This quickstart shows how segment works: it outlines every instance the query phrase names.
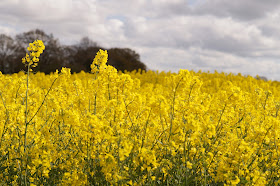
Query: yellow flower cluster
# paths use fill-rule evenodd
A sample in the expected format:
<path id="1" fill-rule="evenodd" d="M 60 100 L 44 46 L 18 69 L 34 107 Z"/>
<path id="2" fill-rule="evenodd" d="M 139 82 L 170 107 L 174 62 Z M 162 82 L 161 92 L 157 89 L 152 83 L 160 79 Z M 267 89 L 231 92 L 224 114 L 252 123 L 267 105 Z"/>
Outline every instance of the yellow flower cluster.
<path id="1" fill-rule="evenodd" d="M 92 64 L 91 65 L 91 72 L 94 73 L 98 73 L 100 70 L 101 72 L 106 69 L 107 65 L 106 65 L 108 57 L 107 51 L 100 50 L 97 52 L 97 56 L 94 59 Z"/>
<path id="2" fill-rule="evenodd" d="M 23 73 L 8 75 L 0 75 L 0 152 L 0 184 L 61 185 L 222 185 L 280 185 L 280 148 L 280 117 L 278 113 L 280 106 L 279 82 L 257 80 L 249 76 L 218 73 L 207 73 L 182 70 L 177 73 L 163 72 L 118 72 L 114 67 L 107 65 L 107 52 L 100 50 L 91 65 L 92 73 L 71 74 L 70 69 L 64 68 L 59 72 L 48 75 L 42 73 L 30 74 L 28 107 L 26 111 L 26 89 L 23 85 L 27 76 Z M 28 116 L 27 138 L 25 142 L 26 112 Z"/>
<path id="3" fill-rule="evenodd" d="M 28 46 L 27 49 L 29 52 L 29 54 L 27 53 L 25 57 L 23 58 L 22 59 L 22 63 L 26 65 L 24 66 L 28 66 L 28 67 L 31 72 L 33 70 L 30 68 L 29 67 L 36 67 L 38 64 L 39 58 L 45 48 L 45 47 L 42 41 L 41 40 L 37 40 L 32 43 L 29 44 L 29 48 Z"/>

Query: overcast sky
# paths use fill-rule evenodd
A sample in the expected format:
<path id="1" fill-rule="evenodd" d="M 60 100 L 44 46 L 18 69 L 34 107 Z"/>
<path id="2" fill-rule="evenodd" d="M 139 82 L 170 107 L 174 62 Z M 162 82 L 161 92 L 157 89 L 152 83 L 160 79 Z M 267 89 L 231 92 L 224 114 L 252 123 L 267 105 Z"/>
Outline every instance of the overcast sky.
<path id="1" fill-rule="evenodd" d="M 241 73 L 245 75 L 261 75 L 273 80 L 280 80 L 280 0 L 150 0 L 32 0 L 0 0 L 0 32 L 11 36 L 37 28 L 44 30 L 48 34 L 52 33 L 60 40 L 61 44 L 76 44 L 83 36 L 87 36 L 100 45 L 107 48 L 116 47 L 128 47 L 139 53 L 142 60 L 150 70 L 170 71 L 176 72 L 180 69 L 226 72 Z"/>

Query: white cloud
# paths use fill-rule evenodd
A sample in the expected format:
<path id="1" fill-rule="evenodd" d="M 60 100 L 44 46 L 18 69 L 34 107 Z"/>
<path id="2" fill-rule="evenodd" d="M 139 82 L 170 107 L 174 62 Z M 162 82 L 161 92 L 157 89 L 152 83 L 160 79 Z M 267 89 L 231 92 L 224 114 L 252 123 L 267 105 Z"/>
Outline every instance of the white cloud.
<path id="1" fill-rule="evenodd" d="M 271 79 L 278 79 L 279 75 L 280 63 L 274 60 L 266 59 L 245 58 L 226 53 L 212 51 L 194 47 L 192 47 L 187 50 L 181 50 L 169 48 L 158 48 L 154 49 L 146 48 L 140 50 L 143 58 L 150 69 L 155 69 L 176 72 L 180 69 L 186 69 L 198 71 L 201 70 L 205 72 L 209 71 L 213 73 L 216 69 L 218 72 L 235 73 L 241 73 L 244 75 L 249 75 L 254 76 L 258 75 L 268 77 Z M 161 56 L 153 56 L 153 53 L 161 53 Z M 172 66 L 169 65 L 172 64 Z"/>
<path id="2" fill-rule="evenodd" d="M 11 36 L 16 34 L 15 30 L 14 29 L 9 26 L 11 25 L 0 25 L 0 33 L 3 34 L 10 35 Z"/>

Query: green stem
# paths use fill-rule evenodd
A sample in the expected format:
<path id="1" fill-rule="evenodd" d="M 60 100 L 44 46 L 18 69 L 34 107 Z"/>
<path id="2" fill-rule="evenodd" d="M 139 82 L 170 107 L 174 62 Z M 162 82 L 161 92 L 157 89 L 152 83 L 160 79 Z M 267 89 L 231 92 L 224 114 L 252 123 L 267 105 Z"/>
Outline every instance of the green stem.
<path id="1" fill-rule="evenodd" d="M 25 116 L 25 126 L 24 141 L 24 155 L 26 155 L 26 145 L 27 133 L 28 121 L 27 123 L 28 109 L 27 111 L 28 107 L 28 94 L 29 82 L 29 78 L 30 64 L 28 64 L 27 79 L 26 78 L 27 82 L 26 80 L 27 84 L 26 95 L 26 101 L 25 99 L 26 103 Z M 26 164 L 25 168 L 26 166 L 25 173 L 25 186 L 27 183 L 27 155 L 26 157 Z"/>
<path id="2" fill-rule="evenodd" d="M 50 87 L 45 95 L 43 100 L 41 104 L 34 115 L 33 115 L 29 121 L 27 123 L 27 118 L 26 116 L 26 120 L 27 124 L 26 122 L 26 127 L 30 122 L 31 124 L 31 122 L 38 113 L 45 102 L 45 101 L 47 97 L 55 82 L 58 78 L 59 76 L 55 78 Z"/>
<path id="3" fill-rule="evenodd" d="M 24 154 L 26 151 L 26 146 L 27 130 L 28 124 L 27 119 L 28 113 L 27 108 L 28 110 L 28 95 L 29 81 L 29 77 L 30 65 L 28 65 L 27 77 L 26 82 L 27 82 L 26 97 L 26 101 L 25 99 L 26 103 L 25 116 L 25 126 L 24 141 Z"/>
<path id="4" fill-rule="evenodd" d="M 177 84 L 174 90 L 174 92 L 172 102 L 171 108 L 170 119 L 170 123 L 169 134 L 168 141 L 169 143 L 172 134 L 173 122 L 173 121 L 175 117 L 175 103 L 177 90 L 179 87 L 180 82 L 182 81 L 183 77 L 182 77 Z"/>

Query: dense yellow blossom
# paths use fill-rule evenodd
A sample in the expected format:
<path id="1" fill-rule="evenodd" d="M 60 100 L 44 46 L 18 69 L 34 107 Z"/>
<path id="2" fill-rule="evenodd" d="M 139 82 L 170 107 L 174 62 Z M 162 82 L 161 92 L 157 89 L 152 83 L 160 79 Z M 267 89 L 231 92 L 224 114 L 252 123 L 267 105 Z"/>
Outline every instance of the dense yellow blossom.
<path id="1" fill-rule="evenodd" d="M 279 147 L 280 143 L 280 120 L 279 116 L 280 102 L 279 82 L 257 80 L 249 76 L 220 73 L 207 73 L 182 70 L 177 73 L 148 71 L 144 72 L 137 71 L 124 73 L 118 72 L 114 67 L 107 65 L 107 52 L 100 50 L 91 65 L 92 73 L 71 74 L 71 69 L 65 68 L 50 75 L 39 73 L 29 75 L 28 96 L 28 105 L 25 84 L 26 74 L 20 73 L 9 75 L 0 75 L 0 175 L 0 184 L 15 185 L 27 184 L 34 185 L 158 185 L 275 185 L 280 183 Z M 24 58 L 24 62 L 37 62 L 29 56 L 37 58 L 43 49 L 41 43 L 30 45 L 28 50 L 35 52 Z"/>
<path id="2" fill-rule="evenodd" d="M 22 63 L 28 66 L 28 70 L 31 70 L 30 66 L 32 67 L 36 67 L 38 64 L 39 58 L 41 54 L 45 48 L 45 47 L 42 41 L 41 40 L 37 40 L 32 43 L 29 44 L 29 48 L 28 46 L 27 49 L 29 52 L 29 54 L 27 53 L 25 57 L 23 58 L 22 59 Z"/>

